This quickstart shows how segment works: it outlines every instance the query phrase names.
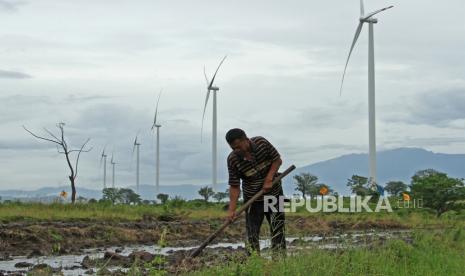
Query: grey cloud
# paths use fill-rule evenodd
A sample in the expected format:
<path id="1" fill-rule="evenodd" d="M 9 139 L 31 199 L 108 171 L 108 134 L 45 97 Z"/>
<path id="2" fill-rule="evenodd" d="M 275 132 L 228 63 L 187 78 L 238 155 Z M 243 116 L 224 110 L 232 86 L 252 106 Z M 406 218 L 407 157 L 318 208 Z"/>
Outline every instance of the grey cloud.
<path id="1" fill-rule="evenodd" d="M 451 127 L 451 123 L 456 120 L 465 119 L 465 87 L 456 87 L 458 88 L 446 89 L 436 89 L 415 95 L 409 99 L 405 99 L 401 102 L 396 103 L 396 108 L 392 108 L 393 112 L 385 116 L 385 120 L 388 121 L 398 122 L 399 121 L 411 124 L 417 124 L 432 125 L 438 127 Z M 394 112 L 400 110 L 408 110 L 409 112 L 402 113 Z"/>
<path id="2" fill-rule="evenodd" d="M 0 36 L 2 42 L 2 46 L 9 50 L 15 49 L 22 50 L 28 47 L 41 50 L 41 51 L 52 48 L 70 48 L 72 45 L 68 42 L 64 41 L 54 38 L 42 37 L 35 34 L 20 34 L 11 33 L 5 34 Z"/>
<path id="3" fill-rule="evenodd" d="M 399 145 L 411 147 L 411 146 L 420 147 L 443 146 L 452 146 L 450 145 L 465 143 L 465 138 L 461 137 L 414 137 L 406 136 L 406 137 L 391 139 L 383 142 L 384 145 L 388 147 L 398 147 Z"/>
<path id="4" fill-rule="evenodd" d="M 36 141 L 33 140 L 37 139 L 31 136 L 29 140 L 16 141 L 14 140 L 0 140 L 0 151 L 4 151 L 8 150 L 11 151 L 15 151 L 34 150 L 55 149 L 54 145 L 43 142 L 43 143 Z M 25 136 L 30 135 L 25 132 Z"/>
<path id="5" fill-rule="evenodd" d="M 281 146 L 282 151 L 284 151 L 289 154 L 302 154 L 316 152 L 324 150 L 333 150 L 354 151 L 364 151 L 366 150 L 366 146 L 360 145 L 338 144 L 322 144 L 324 145 L 312 146 L 303 145 L 293 146 Z"/>
<path id="6" fill-rule="evenodd" d="M 32 78 L 32 76 L 28 74 L 20 72 L 15 71 L 1 70 L 0 71 L 0 78 L 5 79 L 27 79 Z"/>
<path id="7" fill-rule="evenodd" d="M 12 95 L 0 97 L 0 102 L 2 103 L 2 107 L 0 110 L 0 123 L 9 123 L 16 122 L 19 128 L 22 124 L 30 124 L 33 119 L 34 121 L 53 118 L 55 116 L 55 120 L 63 120 L 68 119 L 73 112 L 79 107 L 88 105 L 101 100 L 114 99 L 119 97 L 117 96 L 105 96 L 94 94 L 96 95 L 73 95 L 75 94 L 61 96 L 40 94 L 31 95 L 25 94 L 14 94 Z M 46 126 L 54 121 L 46 121 Z M 66 113 L 62 110 L 66 105 Z"/>
<path id="8" fill-rule="evenodd" d="M 28 81 L 5 81 L 4 91 L 21 91 L 22 95 L 1 98 L 0 119 L 3 134 L 12 132 L 22 139 L 16 144 L 8 140 L 1 142 L 2 153 L 12 154 L 17 149 L 49 145 L 34 140 L 21 129 L 22 120 L 34 129 L 49 125 L 52 129 L 57 118 L 66 120 L 70 141 L 74 146 L 90 136 L 94 151 L 85 156 L 81 177 L 92 185 L 100 176 L 99 155 L 104 145 L 115 151 L 121 183 L 133 183 L 135 171 L 131 143 L 140 128 L 143 183 L 154 181 L 154 141 L 150 129 L 153 116 L 153 100 L 141 100 L 135 91 L 150 91 L 161 82 L 170 89 L 181 91 L 169 104 L 162 99 L 164 111 L 159 115 L 162 124 L 161 135 L 162 179 L 163 183 L 204 182 L 210 178 L 211 149 L 209 129 L 211 122 L 207 116 L 204 144 L 200 144 L 200 123 L 204 93 L 202 67 L 206 61 L 209 73 L 214 70 L 218 59 L 225 54 L 231 55 L 218 80 L 223 92 L 219 98 L 219 137 L 226 126 L 242 126 L 254 134 L 270 137 L 289 159 L 297 158 L 303 163 L 358 150 L 367 151 L 361 139 L 344 140 L 343 134 L 357 136 L 367 118 L 366 93 L 359 97 L 354 92 L 366 89 L 366 28 L 361 36 L 349 68 L 347 85 L 342 98 L 337 98 L 340 79 L 344 63 L 357 22 L 358 2 L 330 0 L 317 3 L 301 0 L 283 6 L 282 1 L 198 1 L 189 3 L 142 1 L 135 4 L 121 0 L 109 10 L 106 1 L 87 1 L 85 5 L 67 1 L 45 1 L 28 6 L 28 25 L 17 14 L 9 15 L 7 33 L 0 37 L 5 69 L 15 69 L 18 64 L 24 64 L 42 76 Z M 451 128 L 465 119 L 460 107 L 464 105 L 463 88 L 447 93 L 440 89 L 414 97 L 426 87 L 437 87 L 464 82 L 464 25 L 460 24 L 462 0 L 452 0 L 446 4 L 393 0 L 396 8 L 383 15 L 376 27 L 377 82 L 381 90 L 392 91 L 392 97 L 380 93 L 378 98 L 403 100 L 390 106 L 379 99 L 377 119 L 382 121 L 380 131 L 392 135 L 388 142 L 383 142 L 384 135 L 379 135 L 381 146 L 447 146 L 447 150 L 461 150 L 456 144 L 463 142 Z M 426 134 L 424 138 L 410 137 L 412 130 L 401 123 L 395 125 L 397 131 L 383 129 L 383 121 L 446 127 Z M 256 57 L 264 64 L 233 64 L 245 55 L 255 56 L 258 50 L 265 55 Z M 32 164 L 30 178 L 55 174 L 54 170 L 43 172 Z M 26 176 L 11 174 L 12 183 L 27 185 Z M 49 14 L 55 14 L 67 19 L 59 25 Z M 219 169 L 224 177 L 224 156 L 220 156 Z M 225 154 L 230 150 L 219 139 L 220 151 Z M 377 8 L 379 3 L 369 2 L 366 10 Z M 108 98 L 99 94 L 108 94 L 129 96 Z M 10 165 L 3 168 L 13 171 L 21 165 Z M 16 164 L 29 161 L 18 155 Z M 36 91 L 52 93 L 43 98 Z M 8 158 L 2 158 L 0 162 L 12 164 Z M 98 15 L 101 20 L 84 20 Z M 15 1 L 0 1 L 0 6 Z M 81 8 L 92 4 L 91 11 Z M 189 106 L 199 110 L 180 109 Z M 85 89 L 89 95 L 80 94 Z"/>
<path id="9" fill-rule="evenodd" d="M 136 122 L 143 123 L 143 121 L 139 112 L 133 108 L 127 105 L 101 103 L 103 104 L 95 104 L 85 107 L 80 110 L 80 115 L 75 124 L 76 127 L 86 129 L 84 128 L 98 129 L 105 131 L 123 129 L 127 131 L 129 127 L 136 131 L 138 127 L 134 127 Z M 148 119 L 147 126 L 150 122 Z"/>
<path id="10" fill-rule="evenodd" d="M 37 119 L 38 117 L 42 117 L 42 115 L 49 114 L 54 109 L 50 107 L 55 104 L 53 99 L 47 96 L 39 95 L 29 95 L 17 94 L 13 95 L 0 97 L 0 102 L 2 103 L 2 107 L 0 110 L 0 123 L 16 122 L 19 128 L 22 123 L 25 123 L 21 121 L 27 119 Z"/>
<path id="11" fill-rule="evenodd" d="M 342 103 L 338 103 L 335 101 L 331 107 L 331 105 L 323 106 L 308 106 L 308 108 L 299 110 L 299 120 L 296 121 L 299 125 L 303 123 L 309 124 L 314 128 L 322 129 L 325 128 L 336 128 L 340 129 L 349 128 L 357 122 L 364 120 L 366 116 L 365 105 L 360 102 L 352 104 Z M 337 105 L 337 111 L 333 108 Z"/>
<path id="12" fill-rule="evenodd" d="M 101 151 L 106 143 L 108 152 L 114 152 L 116 161 L 118 165 L 118 173 L 124 177 L 124 181 L 132 183 L 135 170 L 135 158 L 132 152 L 132 144 L 135 134 L 139 133 L 139 140 L 141 144 L 141 172 L 145 172 L 141 177 L 142 183 L 151 183 L 155 165 L 155 139 L 150 130 L 152 115 L 152 110 L 141 110 L 132 108 L 124 104 L 94 104 L 78 111 L 79 117 L 69 124 L 74 128 L 75 140 L 87 137 L 95 137 L 92 142 L 96 149 L 90 156 L 91 163 L 98 164 Z M 209 158 L 209 154 L 204 154 L 202 148 L 207 145 L 200 143 L 200 131 L 197 125 L 188 120 L 186 114 L 192 111 L 190 109 L 180 110 L 169 109 L 164 111 L 162 119 L 160 156 L 161 160 L 161 182 L 166 183 L 191 183 L 201 181 L 209 176 L 209 164 L 204 160 Z M 224 172 L 224 168 L 220 168 L 220 172 Z"/>
<path id="13" fill-rule="evenodd" d="M 166 39 L 164 35 L 148 31 L 146 32 L 140 32 L 118 33 L 112 34 L 104 37 L 99 40 L 91 42 L 87 46 L 88 50 L 93 51 L 96 47 L 108 51 L 119 51 L 125 53 L 133 54 L 139 52 L 153 50 L 158 48 L 172 46 Z"/>
<path id="14" fill-rule="evenodd" d="M 181 37 L 177 43 L 178 47 L 182 48 L 182 53 L 181 58 L 186 59 L 191 59 L 195 60 L 204 59 L 211 59 L 212 56 L 221 57 L 227 54 L 229 57 L 234 56 L 241 56 L 245 47 L 241 41 L 221 36 L 218 36 L 214 38 L 208 37 L 196 37 L 194 40 L 194 36 L 191 40 L 185 39 L 192 34 Z M 214 68 L 209 69 L 213 70 Z"/>
<path id="15" fill-rule="evenodd" d="M 116 98 L 116 96 L 111 96 L 93 95 L 78 95 L 72 94 L 67 96 L 63 99 L 63 103 L 68 102 L 78 102 L 82 103 L 85 102 L 89 102 L 103 100 L 110 100 L 114 98 Z"/>
<path id="16" fill-rule="evenodd" d="M 53 103 L 52 99 L 50 97 L 42 95 L 34 95 L 14 94 L 16 95 L 11 95 L 2 97 L 1 96 L 0 101 L 7 106 L 28 105 L 36 103 L 40 103 L 49 104 Z"/>
<path id="17" fill-rule="evenodd" d="M 27 3 L 24 1 L 17 1 L 11 0 L 13 1 L 4 0 L 0 0 L 0 10 L 7 11 L 17 11 L 18 7 L 25 4 Z"/>

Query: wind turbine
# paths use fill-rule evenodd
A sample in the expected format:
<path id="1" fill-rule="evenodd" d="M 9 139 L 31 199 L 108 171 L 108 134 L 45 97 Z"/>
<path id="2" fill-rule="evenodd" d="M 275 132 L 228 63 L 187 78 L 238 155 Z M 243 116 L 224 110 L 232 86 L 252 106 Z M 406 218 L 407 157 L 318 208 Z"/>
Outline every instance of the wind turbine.
<path id="1" fill-rule="evenodd" d="M 219 87 L 213 86 L 216 76 L 220 68 L 227 56 L 225 56 L 221 61 L 218 66 L 211 80 L 209 82 L 204 66 L 204 75 L 206 80 L 207 86 L 207 92 L 203 111 L 201 133 L 203 132 L 203 125 L 205 114 L 206 109 L 208 102 L 210 94 L 211 92 L 213 95 L 213 107 L 212 130 L 212 185 L 213 191 L 216 191 L 217 179 L 217 97 L 217 92 L 219 91 Z"/>
<path id="2" fill-rule="evenodd" d="M 138 136 L 136 135 L 133 145 L 133 155 L 134 153 L 134 152 L 137 148 L 136 155 L 136 160 L 137 158 L 136 165 L 136 185 L 137 193 L 139 193 L 140 175 L 140 145 L 141 145 L 138 141 Z"/>
<path id="3" fill-rule="evenodd" d="M 365 15 L 363 0 L 360 0 L 360 15 L 359 22 L 348 56 L 345 66 L 342 78 L 340 90 L 341 95 L 346 71 L 351 55 L 362 29 L 364 23 L 368 23 L 369 27 L 369 36 L 368 59 L 368 83 L 369 129 L 369 182 L 371 186 L 376 185 L 376 139 L 375 116 L 375 68 L 374 45 L 374 36 L 373 25 L 378 23 L 378 19 L 372 17 L 377 14 L 393 7 L 392 5 L 375 11 Z"/>
<path id="4" fill-rule="evenodd" d="M 107 165 L 106 167 L 107 156 L 105 152 L 105 148 L 104 148 L 101 154 L 100 164 L 102 164 L 102 159 L 103 161 L 104 166 L 103 177 L 103 186 L 105 190 L 107 188 L 106 183 L 106 169 Z"/>
<path id="5" fill-rule="evenodd" d="M 112 154 L 110 163 L 112 166 L 112 188 L 115 188 L 115 167 L 116 163 L 114 161 L 114 157 L 112 152 Z"/>
<path id="6" fill-rule="evenodd" d="M 156 107 L 154 119 L 152 127 L 152 132 L 156 127 L 156 191 L 155 195 L 159 195 L 159 176 L 160 160 L 159 155 L 160 149 L 159 144 L 160 146 L 160 129 L 161 125 L 157 123 L 157 119 L 158 109 L 159 102 L 162 91 L 160 91 L 156 105 Z"/>

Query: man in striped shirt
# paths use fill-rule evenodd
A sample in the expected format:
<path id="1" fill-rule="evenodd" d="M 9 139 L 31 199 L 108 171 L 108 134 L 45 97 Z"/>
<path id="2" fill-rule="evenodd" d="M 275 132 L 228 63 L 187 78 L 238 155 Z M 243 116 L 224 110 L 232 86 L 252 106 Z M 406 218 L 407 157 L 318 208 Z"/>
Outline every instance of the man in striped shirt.
<path id="1" fill-rule="evenodd" d="M 227 162 L 229 175 L 230 195 L 230 201 L 228 213 L 228 219 L 232 220 L 234 217 L 238 199 L 241 191 L 240 187 L 242 179 L 242 187 L 244 202 L 248 201 L 252 197 L 263 188 L 266 196 L 273 196 L 278 197 L 283 195 L 282 187 L 280 182 L 272 186 L 273 179 L 277 176 L 279 167 L 282 163 L 280 155 L 273 145 L 264 138 L 260 136 L 248 138 L 243 130 L 235 128 L 228 131 L 226 135 L 226 139 L 233 151 L 228 155 Z M 260 229 L 265 216 L 270 226 L 272 247 L 274 252 L 279 251 L 284 251 L 286 247 L 284 231 L 285 217 L 283 212 L 268 210 L 264 210 L 264 202 L 262 196 L 250 206 L 246 212 L 246 227 L 248 244 L 247 245 L 248 251 L 253 250 L 260 253 L 259 239 Z"/>

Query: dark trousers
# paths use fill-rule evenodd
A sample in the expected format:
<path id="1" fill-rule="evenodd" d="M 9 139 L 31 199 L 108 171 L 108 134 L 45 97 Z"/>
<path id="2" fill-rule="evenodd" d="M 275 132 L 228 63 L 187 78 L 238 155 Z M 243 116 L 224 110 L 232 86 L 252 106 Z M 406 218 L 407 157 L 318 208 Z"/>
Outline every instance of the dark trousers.
<path id="1" fill-rule="evenodd" d="M 250 255 L 252 251 L 260 252 L 259 237 L 260 229 L 265 216 L 270 226 L 271 238 L 271 246 L 274 256 L 276 252 L 277 253 L 282 253 L 286 250 L 285 231 L 285 217 L 284 212 L 274 212 L 271 210 L 264 211 L 264 201 L 256 201 L 247 209 L 246 214 L 246 221 L 247 239 L 248 243 L 246 246 Z"/>

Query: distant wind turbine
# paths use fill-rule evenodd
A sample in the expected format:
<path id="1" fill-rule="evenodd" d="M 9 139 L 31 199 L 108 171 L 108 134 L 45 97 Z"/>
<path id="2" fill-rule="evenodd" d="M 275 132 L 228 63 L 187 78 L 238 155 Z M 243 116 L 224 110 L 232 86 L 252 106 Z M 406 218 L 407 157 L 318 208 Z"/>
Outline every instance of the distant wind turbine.
<path id="1" fill-rule="evenodd" d="M 202 120 L 201 134 L 202 134 L 206 108 L 207 106 L 210 94 L 211 92 L 213 95 L 213 107 L 212 130 L 212 185 L 213 191 L 216 191 L 217 179 L 217 100 L 216 95 L 219 90 L 219 87 L 213 86 L 216 76 L 220 68 L 227 56 L 225 56 L 221 61 L 218 66 L 210 82 L 206 73 L 205 66 L 204 69 L 204 75 L 206 80 L 207 86 L 207 92 L 203 111 Z"/>
<path id="2" fill-rule="evenodd" d="M 373 25 L 379 21 L 373 16 L 394 6 L 391 6 L 375 11 L 365 15 L 363 0 L 360 0 L 360 15 L 359 22 L 346 62 L 342 78 L 340 90 L 340 96 L 342 93 L 343 85 L 346 71 L 351 55 L 362 29 L 364 22 L 369 24 L 368 70 L 368 91 L 369 113 L 369 182 L 371 186 L 376 185 L 376 139 L 375 116 L 375 68 L 374 45 L 374 38 Z"/>
<path id="3" fill-rule="evenodd" d="M 114 161 L 114 154 L 112 153 L 110 164 L 112 165 L 112 188 L 115 188 L 115 167 L 116 163 Z"/>
<path id="4" fill-rule="evenodd" d="M 159 195 L 159 180 L 160 170 L 159 172 L 160 166 L 160 131 L 161 125 L 157 123 L 157 119 L 158 109 L 160 98 L 162 91 L 160 91 L 156 105 L 155 114 L 153 123 L 152 128 L 151 127 L 152 131 L 156 128 L 156 191 L 155 195 Z"/>
<path id="5" fill-rule="evenodd" d="M 105 152 L 105 148 L 104 148 L 101 155 L 100 163 L 101 165 L 103 160 L 103 167 L 104 165 L 103 174 L 103 185 L 104 189 L 107 188 L 106 183 L 106 171 L 107 165 L 106 167 L 107 156 Z"/>
<path id="6" fill-rule="evenodd" d="M 136 185 L 137 193 L 139 193 L 140 175 L 140 145 L 141 145 L 138 141 L 138 136 L 136 135 L 133 145 L 133 155 L 135 150 L 136 150 L 136 160 L 137 158 L 136 165 Z"/>

